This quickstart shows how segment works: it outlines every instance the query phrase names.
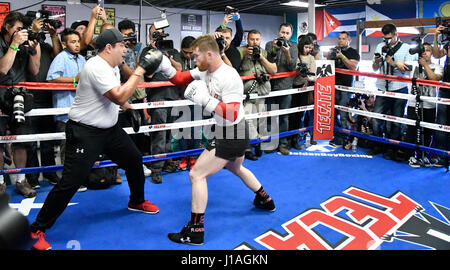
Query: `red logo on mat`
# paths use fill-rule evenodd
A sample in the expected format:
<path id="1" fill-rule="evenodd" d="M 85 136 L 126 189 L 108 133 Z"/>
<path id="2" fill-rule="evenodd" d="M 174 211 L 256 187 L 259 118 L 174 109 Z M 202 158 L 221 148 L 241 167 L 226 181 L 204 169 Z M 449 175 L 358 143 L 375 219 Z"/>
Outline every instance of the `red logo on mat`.
<path id="1" fill-rule="evenodd" d="M 388 198 L 354 187 L 350 187 L 342 193 L 354 198 L 339 196 L 334 196 L 321 204 L 322 209 L 310 209 L 283 224 L 282 227 L 287 231 L 285 235 L 271 229 L 254 240 L 268 249 L 277 250 L 293 250 L 297 249 L 320 250 L 368 250 L 375 249 L 387 239 L 392 239 L 396 231 L 423 207 L 399 191 Z M 320 224 L 343 235 L 341 240 L 333 244 L 329 241 L 315 229 Z M 344 210 L 349 219 L 339 216 Z M 242 248 L 245 242 L 237 247 Z"/>

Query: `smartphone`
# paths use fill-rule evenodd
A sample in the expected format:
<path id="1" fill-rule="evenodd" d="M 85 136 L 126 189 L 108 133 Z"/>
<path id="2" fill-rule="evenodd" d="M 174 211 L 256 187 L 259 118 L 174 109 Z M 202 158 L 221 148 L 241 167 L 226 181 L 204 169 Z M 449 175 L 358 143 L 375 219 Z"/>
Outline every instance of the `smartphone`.
<path id="1" fill-rule="evenodd" d="M 239 16 L 237 14 L 233 14 L 231 19 L 232 21 L 236 21 L 239 20 Z"/>
<path id="2" fill-rule="evenodd" d="M 98 5 L 102 8 L 104 8 L 104 0 L 98 0 Z"/>

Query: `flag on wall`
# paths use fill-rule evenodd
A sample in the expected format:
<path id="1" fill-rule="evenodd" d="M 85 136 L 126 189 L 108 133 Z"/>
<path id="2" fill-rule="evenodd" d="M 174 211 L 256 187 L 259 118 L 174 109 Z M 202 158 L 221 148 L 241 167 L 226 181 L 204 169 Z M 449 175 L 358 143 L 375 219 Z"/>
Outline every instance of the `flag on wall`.
<path id="1" fill-rule="evenodd" d="M 337 19 L 325 9 L 320 9 L 322 10 L 316 10 L 315 15 L 315 34 L 317 35 L 318 41 L 322 40 L 326 37 L 337 28 L 341 25 L 341 22 Z"/>
<path id="2" fill-rule="evenodd" d="M 342 23 L 342 24 L 327 36 L 333 37 L 337 37 L 341 31 L 345 31 L 349 32 L 351 36 L 356 36 L 356 28 L 357 20 L 365 21 L 366 15 L 365 5 L 355 6 L 346 8 L 330 9 L 326 10 Z"/>
<path id="3" fill-rule="evenodd" d="M 396 18 L 389 17 L 369 6 L 366 6 L 366 21 L 370 21 L 391 20 Z M 415 27 L 398 27 L 397 30 L 399 36 L 416 35 L 420 33 Z M 381 31 L 381 28 L 376 28 L 372 29 L 366 29 L 366 36 L 371 37 L 382 37 L 383 35 Z M 415 13 L 413 17 L 411 13 L 410 15 L 405 14 L 406 17 L 397 18 L 397 19 L 414 18 L 415 18 Z"/>
<path id="4" fill-rule="evenodd" d="M 317 41 L 322 41 L 324 37 L 324 32 L 323 25 L 324 15 L 323 10 L 316 10 L 315 13 L 315 33 L 317 37 Z"/>
<path id="5" fill-rule="evenodd" d="M 324 27 L 325 25 L 324 36 L 326 37 L 337 28 L 341 25 L 341 22 L 332 15 L 325 9 L 324 10 Z"/>

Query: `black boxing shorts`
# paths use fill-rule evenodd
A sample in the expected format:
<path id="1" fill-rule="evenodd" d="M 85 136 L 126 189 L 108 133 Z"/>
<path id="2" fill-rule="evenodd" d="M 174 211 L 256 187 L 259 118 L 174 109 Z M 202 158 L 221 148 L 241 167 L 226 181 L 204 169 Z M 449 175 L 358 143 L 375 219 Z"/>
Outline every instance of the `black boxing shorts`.
<path id="1" fill-rule="evenodd" d="M 215 148 L 216 150 L 215 156 L 231 161 L 235 161 L 235 159 L 244 155 L 245 151 L 248 147 L 250 139 L 249 138 L 249 131 L 247 122 L 243 119 L 242 121 L 234 125 L 230 126 L 216 126 L 215 133 L 215 137 L 210 144 L 206 149 L 210 151 Z"/>

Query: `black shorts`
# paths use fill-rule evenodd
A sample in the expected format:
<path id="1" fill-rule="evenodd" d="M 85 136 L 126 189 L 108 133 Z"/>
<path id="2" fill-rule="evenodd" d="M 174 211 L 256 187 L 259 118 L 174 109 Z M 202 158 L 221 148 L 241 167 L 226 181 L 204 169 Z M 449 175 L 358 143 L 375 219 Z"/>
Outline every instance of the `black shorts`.
<path id="1" fill-rule="evenodd" d="M 245 152 L 249 145 L 249 134 L 248 125 L 244 119 L 240 122 L 232 126 L 222 127 L 216 125 L 216 130 L 215 128 L 216 135 L 214 139 L 206 149 L 210 151 L 215 148 L 216 150 L 215 156 L 228 160 L 233 161 L 237 158 L 243 156 Z"/>

